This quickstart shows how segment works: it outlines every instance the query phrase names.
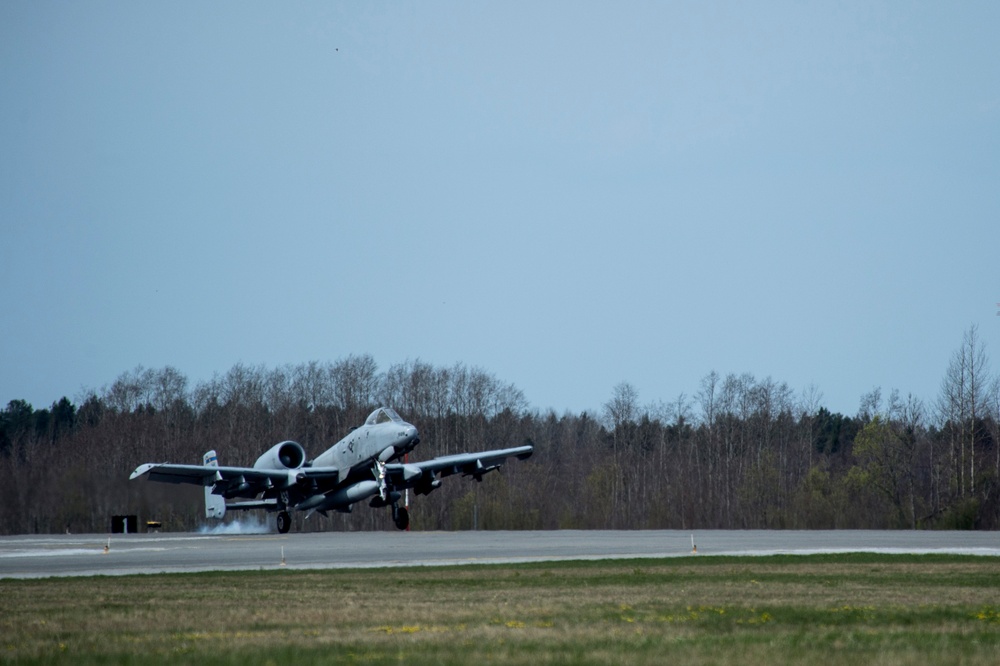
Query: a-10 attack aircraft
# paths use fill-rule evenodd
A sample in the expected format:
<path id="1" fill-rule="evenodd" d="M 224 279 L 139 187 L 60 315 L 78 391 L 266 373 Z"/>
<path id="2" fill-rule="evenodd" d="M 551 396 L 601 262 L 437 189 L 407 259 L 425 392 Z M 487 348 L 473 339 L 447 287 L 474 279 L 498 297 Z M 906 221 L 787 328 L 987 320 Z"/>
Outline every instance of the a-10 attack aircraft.
<path id="1" fill-rule="evenodd" d="M 370 507 L 391 507 L 396 528 L 405 529 L 409 526 L 408 510 L 398 505 L 404 489 L 413 488 L 417 494 L 427 494 L 442 485 L 440 478 L 459 473 L 481 480 L 484 474 L 499 468 L 508 457 L 529 458 L 534 448 L 529 445 L 506 449 L 444 456 L 423 462 L 405 463 L 394 462 L 413 449 L 420 442 L 417 429 L 403 420 L 391 408 L 381 407 L 373 412 L 364 423 L 310 462 L 302 446 L 291 440 L 279 443 L 259 457 L 252 467 L 219 466 L 215 450 L 205 453 L 203 465 L 160 463 L 141 464 L 131 475 L 130 480 L 147 474 L 150 481 L 203 485 L 205 489 L 206 517 L 222 519 L 227 510 L 263 509 L 277 514 L 276 526 L 279 533 L 287 533 L 291 523 L 289 511 L 319 512 L 324 515 L 329 511 L 350 512 L 355 503 L 371 497 Z M 247 501 L 226 502 L 240 497 Z"/>

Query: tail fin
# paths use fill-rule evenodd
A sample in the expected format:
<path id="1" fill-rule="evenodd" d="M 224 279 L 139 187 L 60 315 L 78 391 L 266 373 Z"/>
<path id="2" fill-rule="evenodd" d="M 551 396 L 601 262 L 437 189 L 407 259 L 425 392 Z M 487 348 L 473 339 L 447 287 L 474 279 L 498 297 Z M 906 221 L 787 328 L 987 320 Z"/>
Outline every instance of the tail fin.
<path id="1" fill-rule="evenodd" d="M 206 518 L 212 518 L 221 519 L 225 516 L 226 510 L 225 498 L 212 492 L 214 486 L 207 486 L 204 488 L 205 496 L 205 502 Z M 218 467 L 217 456 L 215 450 L 210 450 L 204 454 L 203 463 L 206 466 Z"/>

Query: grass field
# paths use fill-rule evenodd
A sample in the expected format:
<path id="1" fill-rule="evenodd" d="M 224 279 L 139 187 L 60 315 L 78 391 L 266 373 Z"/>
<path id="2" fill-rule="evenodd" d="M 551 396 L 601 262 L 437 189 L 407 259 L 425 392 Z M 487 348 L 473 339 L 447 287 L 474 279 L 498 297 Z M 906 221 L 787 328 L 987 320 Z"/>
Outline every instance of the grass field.
<path id="1" fill-rule="evenodd" d="M 741 558 L 697 557 L 673 559 L 396 569 L 242 572 L 0 581 L 0 663 L 122 663 L 275 664 L 356 663 L 457 664 L 518 663 L 825 664 L 1000 664 L 1000 557 L 849 555 Z"/>

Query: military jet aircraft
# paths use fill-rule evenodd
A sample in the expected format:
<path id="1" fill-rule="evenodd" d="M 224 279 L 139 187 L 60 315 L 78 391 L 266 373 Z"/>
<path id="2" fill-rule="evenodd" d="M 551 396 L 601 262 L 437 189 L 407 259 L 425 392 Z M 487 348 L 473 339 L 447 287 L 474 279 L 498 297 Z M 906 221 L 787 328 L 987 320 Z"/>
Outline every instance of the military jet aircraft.
<path id="1" fill-rule="evenodd" d="M 422 462 L 396 463 L 420 442 L 417 428 L 402 420 L 392 408 L 382 407 L 372 412 L 363 425 L 355 429 L 315 459 L 309 461 L 303 446 L 291 440 L 278 443 L 258 458 L 252 467 L 219 466 L 215 450 L 205 452 L 202 465 L 143 463 L 131 474 L 130 480 L 146 475 L 150 481 L 204 485 L 207 517 L 222 519 L 227 511 L 261 509 L 277 513 L 276 525 L 279 533 L 287 533 L 291 525 L 289 511 L 319 512 L 325 516 L 329 510 L 350 513 L 355 503 L 370 498 L 370 507 L 391 507 L 395 526 L 401 530 L 409 527 L 408 509 L 399 505 L 403 490 L 411 488 L 418 494 L 428 494 L 441 485 L 441 478 L 460 473 L 481 481 L 484 474 L 499 468 L 508 457 L 526 459 L 532 455 L 533 447 L 529 445 L 505 449 L 445 456 Z"/>

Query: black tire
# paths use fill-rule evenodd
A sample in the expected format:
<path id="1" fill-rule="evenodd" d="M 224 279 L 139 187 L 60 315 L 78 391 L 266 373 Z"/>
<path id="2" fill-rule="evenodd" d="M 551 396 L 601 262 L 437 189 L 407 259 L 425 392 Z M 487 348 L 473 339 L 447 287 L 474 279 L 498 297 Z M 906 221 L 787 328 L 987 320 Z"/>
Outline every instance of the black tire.
<path id="1" fill-rule="evenodd" d="M 286 511 L 282 511 L 277 514 L 276 523 L 277 529 L 280 534 L 284 534 L 288 532 L 291 526 L 291 520 L 289 515 Z"/>
<path id="2" fill-rule="evenodd" d="M 400 507 L 395 513 L 394 520 L 396 527 L 400 530 L 405 530 L 408 528 L 410 520 L 408 510 L 404 507 Z"/>

